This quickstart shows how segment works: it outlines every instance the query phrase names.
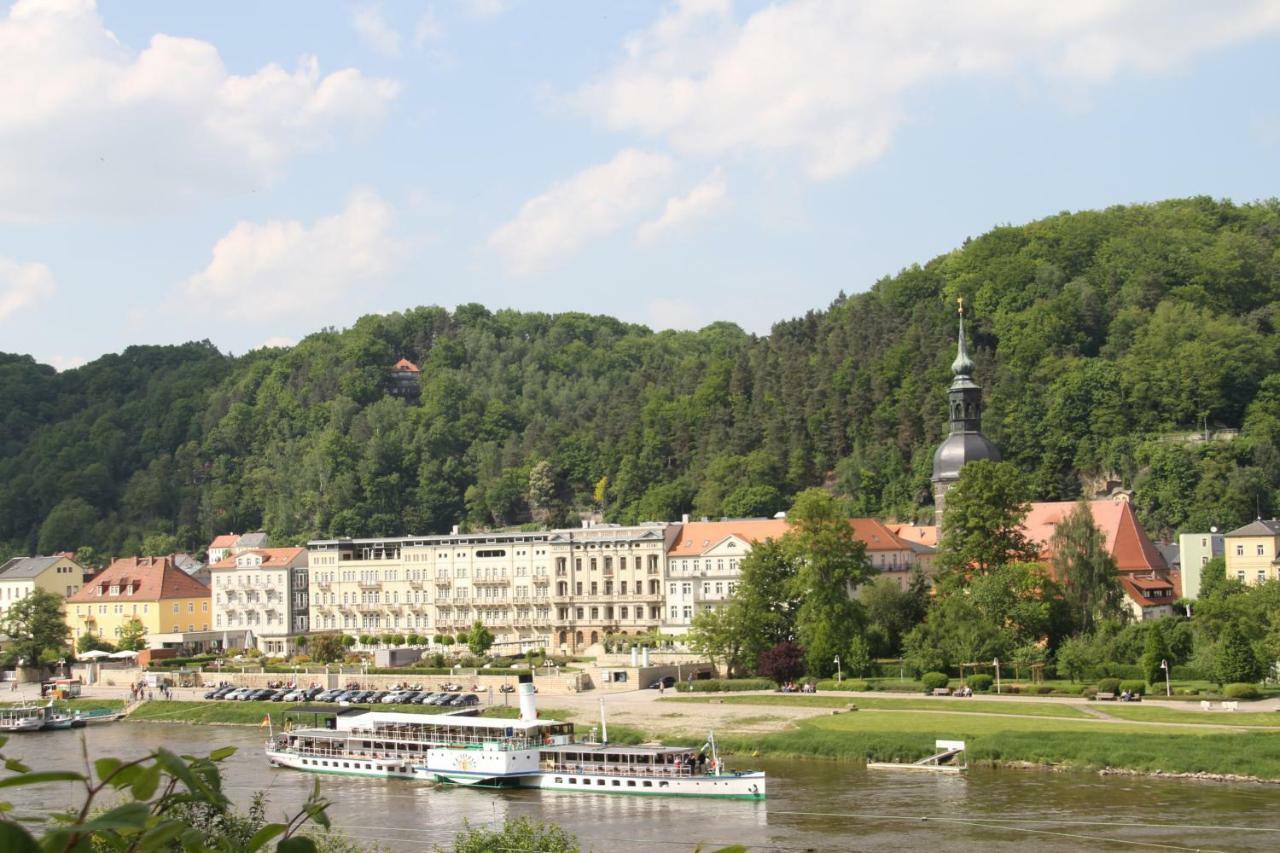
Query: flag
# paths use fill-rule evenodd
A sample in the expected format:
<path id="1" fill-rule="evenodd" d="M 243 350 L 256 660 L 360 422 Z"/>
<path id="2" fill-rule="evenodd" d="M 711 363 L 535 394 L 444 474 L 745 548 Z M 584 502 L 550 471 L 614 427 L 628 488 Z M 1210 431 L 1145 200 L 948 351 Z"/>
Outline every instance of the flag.
<path id="1" fill-rule="evenodd" d="M 268 713 L 263 715 L 264 717 L 259 727 L 269 727 L 271 723 L 270 715 Z"/>

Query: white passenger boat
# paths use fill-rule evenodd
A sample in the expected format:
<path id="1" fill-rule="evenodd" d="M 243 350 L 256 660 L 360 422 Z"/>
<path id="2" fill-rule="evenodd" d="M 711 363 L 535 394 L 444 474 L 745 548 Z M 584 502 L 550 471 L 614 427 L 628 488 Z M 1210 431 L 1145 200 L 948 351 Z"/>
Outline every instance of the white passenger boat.
<path id="1" fill-rule="evenodd" d="M 0 732 L 24 732 L 37 731 L 43 728 L 45 724 L 45 706 L 33 705 L 20 705 L 0 708 Z"/>
<path id="2" fill-rule="evenodd" d="M 268 739 L 265 753 L 271 765 L 307 771 L 384 778 L 401 778 L 480 787 L 521 787 L 576 792 L 759 799 L 766 797 L 766 775 L 760 771 L 729 771 L 720 758 L 712 737 L 703 748 L 652 746 L 620 746 L 607 743 L 607 727 L 602 742 L 575 742 L 572 723 L 537 719 L 532 681 L 524 674 L 519 685 L 520 717 L 516 721 L 452 714 L 436 715 L 304 707 L 293 710 L 325 717 L 325 726 L 291 728 Z"/>

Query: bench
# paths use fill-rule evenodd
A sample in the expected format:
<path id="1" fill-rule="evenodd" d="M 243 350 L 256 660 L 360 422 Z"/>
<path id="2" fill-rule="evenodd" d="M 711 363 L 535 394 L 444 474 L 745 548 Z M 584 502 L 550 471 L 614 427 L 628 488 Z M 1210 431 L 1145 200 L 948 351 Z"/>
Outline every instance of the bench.
<path id="1" fill-rule="evenodd" d="M 1221 704 L 1222 710 L 1227 711 L 1234 712 L 1238 710 L 1238 701 L 1223 701 Z"/>
<path id="2" fill-rule="evenodd" d="M 1114 693 L 1110 692 L 1100 692 L 1096 694 L 1095 699 L 1099 701 L 1113 701 L 1116 697 Z"/>
<path id="3" fill-rule="evenodd" d="M 1202 711 L 1213 711 L 1213 702 L 1205 700 L 1201 700 L 1199 704 Z"/>
<path id="4" fill-rule="evenodd" d="M 932 690 L 932 695 L 937 696 L 947 696 L 951 695 L 951 690 L 948 688 L 942 687 L 944 688 L 936 688 Z"/>

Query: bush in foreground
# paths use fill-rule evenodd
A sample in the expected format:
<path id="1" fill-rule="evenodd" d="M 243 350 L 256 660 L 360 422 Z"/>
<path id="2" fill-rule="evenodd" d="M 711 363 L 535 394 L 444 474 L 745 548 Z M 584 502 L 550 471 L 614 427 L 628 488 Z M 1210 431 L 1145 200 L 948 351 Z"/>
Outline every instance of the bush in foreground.
<path id="1" fill-rule="evenodd" d="M 992 676 L 987 674 L 980 673 L 969 676 L 965 679 L 966 684 L 975 692 L 986 692 L 990 690 L 993 684 L 994 680 Z"/>
<path id="2" fill-rule="evenodd" d="M 776 688 L 775 683 L 768 679 L 714 679 L 696 680 L 692 682 L 679 682 L 675 687 L 680 692 L 732 692 L 741 691 L 772 690 Z"/>
<path id="3" fill-rule="evenodd" d="M 1145 695 L 1147 687 L 1146 682 L 1141 680 L 1125 680 L 1120 682 L 1119 688 L 1121 692 L 1127 691 L 1131 694 Z"/>
<path id="4" fill-rule="evenodd" d="M 580 847 L 577 838 L 555 825 L 538 822 L 524 817 L 505 821 L 501 829 L 491 829 L 466 825 L 463 831 L 457 835 L 451 848 L 434 847 L 436 853 L 491 853 L 495 851 L 514 853 L 579 853 Z"/>

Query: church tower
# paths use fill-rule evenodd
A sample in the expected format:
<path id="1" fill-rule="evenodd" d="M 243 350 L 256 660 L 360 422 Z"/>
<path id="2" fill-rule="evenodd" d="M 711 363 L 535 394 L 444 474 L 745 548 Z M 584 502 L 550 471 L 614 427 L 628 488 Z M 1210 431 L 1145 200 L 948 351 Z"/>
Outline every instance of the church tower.
<path id="1" fill-rule="evenodd" d="M 948 393 L 950 429 L 948 435 L 934 453 L 932 480 L 935 511 L 935 523 L 941 532 L 946 493 L 959 477 L 961 469 L 968 462 L 984 459 L 999 461 L 1001 457 L 999 451 L 981 432 L 982 388 L 971 380 L 974 364 L 967 351 L 963 320 L 963 297 L 959 303 L 959 326 L 957 355 L 952 364 L 953 379 Z"/>

